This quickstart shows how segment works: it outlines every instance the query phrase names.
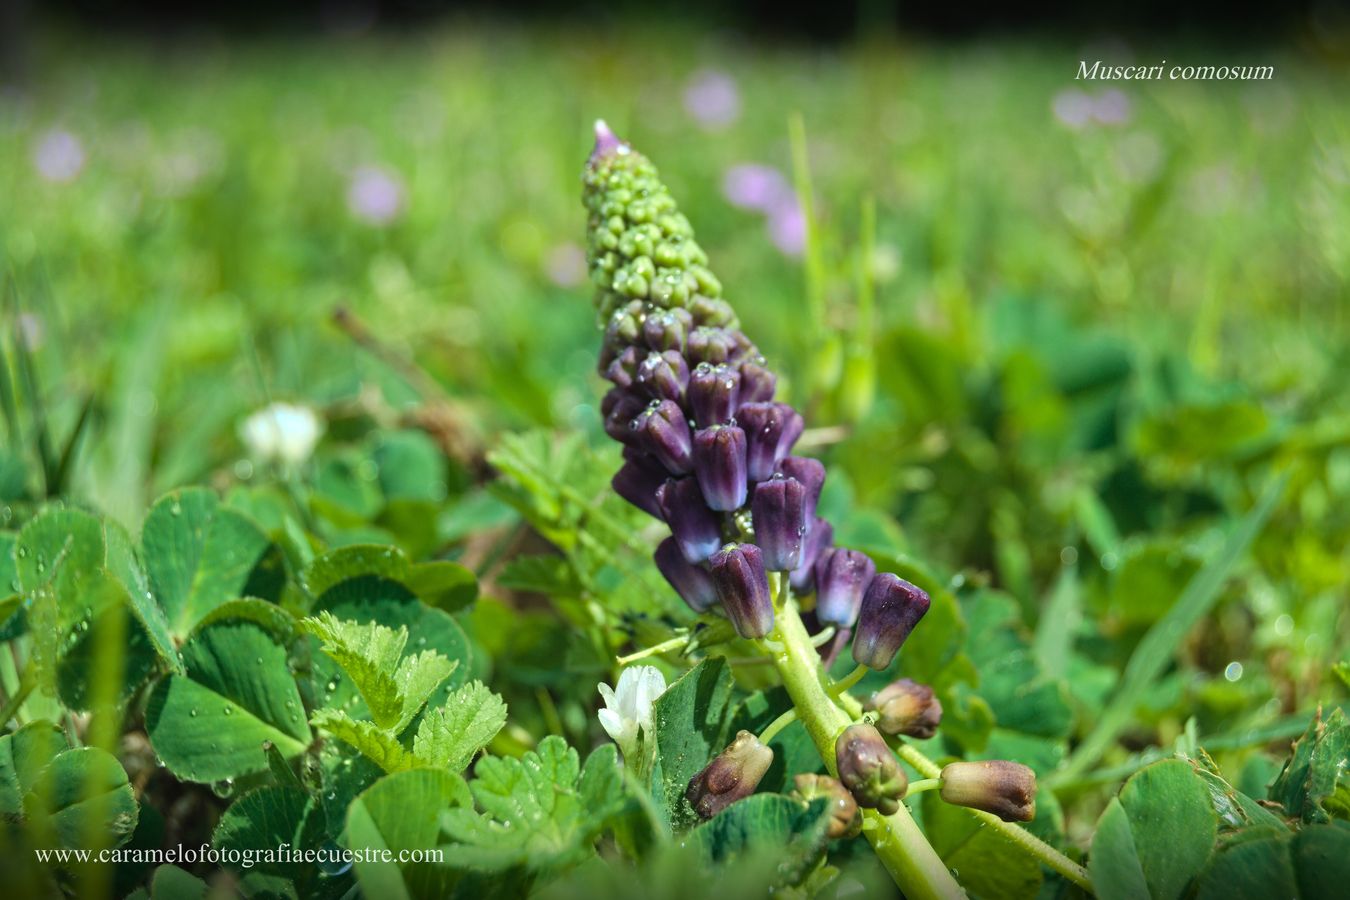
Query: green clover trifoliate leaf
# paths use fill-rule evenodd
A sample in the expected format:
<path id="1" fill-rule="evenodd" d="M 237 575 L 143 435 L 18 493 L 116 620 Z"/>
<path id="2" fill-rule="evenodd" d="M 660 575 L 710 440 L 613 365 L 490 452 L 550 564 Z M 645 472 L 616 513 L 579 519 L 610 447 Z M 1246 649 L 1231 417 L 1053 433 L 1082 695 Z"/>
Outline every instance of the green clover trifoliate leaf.
<path id="1" fill-rule="evenodd" d="M 583 769 L 576 753 L 559 736 L 549 736 L 519 759 L 486 757 L 478 762 L 471 788 L 482 814 L 466 807 L 443 812 L 440 824 L 453 843 L 445 848 L 446 864 L 481 872 L 502 872 L 526 867 L 536 876 L 552 874 L 586 860 L 594 853 L 593 843 L 629 805 L 616 749 L 609 744 L 592 753 Z"/>
<path id="2" fill-rule="evenodd" d="M 1132 776 L 1102 814 L 1092 843 L 1089 871 L 1100 900 L 1137 900 L 1143 896 L 1159 900 L 1175 900 L 1186 895 L 1213 852 L 1218 832 L 1219 819 L 1205 783 L 1186 760 L 1174 759 L 1156 762 Z"/>
<path id="3" fill-rule="evenodd" d="M 304 620 L 304 627 L 322 641 L 322 649 L 340 665 L 365 700 L 375 724 L 396 734 L 405 728 L 430 696 L 453 672 L 458 663 L 430 650 L 401 658 L 408 636 L 407 628 L 392 629 L 374 622 L 362 624 L 340 620 L 326 610 L 317 617 Z"/>
<path id="4" fill-rule="evenodd" d="M 212 490 L 197 488 L 170 493 L 158 501 L 147 516 L 142 531 L 142 545 L 152 591 L 166 614 L 171 632 L 181 640 L 204 617 L 223 602 L 249 594 L 261 596 L 264 592 L 249 586 L 256 573 L 269 567 L 267 560 L 271 544 L 258 526 L 240 513 L 222 505 Z"/>
<path id="5" fill-rule="evenodd" d="M 327 732 L 360 752 L 388 773 L 404 770 L 415 766 L 415 760 L 399 742 L 394 734 L 370 721 L 354 720 L 344 711 L 322 709 L 315 712 L 311 720 L 313 726 Z"/>
<path id="6" fill-rule="evenodd" d="M 420 851 L 436 846 L 440 840 L 439 817 L 447 807 L 472 807 L 473 799 L 463 779 L 443 770 L 418 768 L 382 778 L 355 798 L 346 811 L 346 844 L 349 848 L 376 851 L 389 850 L 396 860 L 400 851 Z M 355 873 L 365 896 L 387 898 L 448 898 L 460 880 L 461 872 L 452 867 L 429 862 L 387 862 L 362 856 L 354 862 Z"/>
<path id="7" fill-rule="evenodd" d="M 506 723 L 507 707 L 500 697 L 476 680 L 456 690 L 445 704 L 427 713 L 418 727 L 413 744 L 413 754 L 421 764 L 462 773 L 477 752 L 491 741 Z"/>
<path id="8" fill-rule="evenodd" d="M 1293 753 L 1269 791 L 1269 798 L 1280 803 L 1290 815 L 1308 822 L 1327 822 L 1331 817 L 1350 819 L 1350 723 L 1342 709 L 1336 708 L 1324 723 L 1320 713 L 1314 717 L 1304 735 L 1294 744 Z"/>

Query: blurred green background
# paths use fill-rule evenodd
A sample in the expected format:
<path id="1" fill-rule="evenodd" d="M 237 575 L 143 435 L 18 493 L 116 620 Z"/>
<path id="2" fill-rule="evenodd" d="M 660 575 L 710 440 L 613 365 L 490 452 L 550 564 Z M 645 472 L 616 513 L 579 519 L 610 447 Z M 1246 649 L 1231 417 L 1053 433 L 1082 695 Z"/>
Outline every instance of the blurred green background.
<path id="1" fill-rule="evenodd" d="M 135 527 L 151 499 L 180 484 L 247 485 L 263 477 L 240 436 L 240 422 L 273 399 L 315 406 L 328 424 L 313 479 L 340 506 L 379 505 L 334 475 L 378 429 L 414 426 L 432 435 L 451 460 L 425 555 L 474 556 L 465 536 L 512 522 L 512 512 L 486 491 L 484 455 L 507 433 L 535 428 L 582 432 L 608 473 L 618 457 L 599 429 L 596 331 L 585 273 L 579 175 L 599 116 L 655 160 L 695 227 L 747 331 L 784 375 L 783 395 L 808 410 L 810 448 L 832 464 L 825 504 L 844 542 L 920 559 L 960 585 L 994 585 L 1016 600 L 1027 629 L 1064 589 L 1080 651 L 1065 675 L 1076 709 L 1096 708 L 1141 634 L 1168 609 L 1224 531 L 1280 472 L 1290 477 L 1254 550 L 1139 720 L 1164 741 L 1195 715 L 1206 734 L 1275 721 L 1334 696 L 1327 667 L 1344 658 L 1350 531 L 1350 315 L 1350 72 L 1311 46 L 1234 47 L 1007 37 L 951 43 L 881 35 L 826 47 L 637 23 L 612 29 L 447 21 L 419 32 L 352 37 L 161 40 L 46 32 L 32 46 L 27 84 L 0 97 L 0 233 L 8 380 L 41 401 L 11 415 L 0 473 L 6 521 L 44 492 L 63 492 Z M 1075 83 L 1079 58 L 1274 65 L 1270 82 Z M 39 432 L 58 450 L 78 432 L 64 472 L 43 472 L 30 445 Z M 329 542 L 371 537 L 332 526 Z"/>

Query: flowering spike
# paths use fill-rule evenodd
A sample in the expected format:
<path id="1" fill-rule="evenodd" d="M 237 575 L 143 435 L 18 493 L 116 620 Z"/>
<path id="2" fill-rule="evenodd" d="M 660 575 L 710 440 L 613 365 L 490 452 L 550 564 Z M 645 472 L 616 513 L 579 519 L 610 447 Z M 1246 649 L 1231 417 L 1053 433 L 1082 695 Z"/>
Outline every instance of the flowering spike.
<path id="1" fill-rule="evenodd" d="M 700 566 L 691 563 L 684 557 L 675 538 L 669 536 L 659 544 L 654 554 L 656 565 L 666 579 L 686 603 L 697 613 L 705 612 L 719 601 L 716 589 L 708 572 Z"/>
<path id="2" fill-rule="evenodd" d="M 711 556 L 710 562 L 711 574 L 720 600 L 740 637 L 750 639 L 764 637 L 773 629 L 774 613 L 767 577 L 760 548 L 752 544 L 729 544 Z"/>
<path id="3" fill-rule="evenodd" d="M 757 485 L 752 502 L 753 523 L 756 541 L 763 551 L 766 568 L 775 571 L 792 571 L 800 561 L 803 537 L 806 530 L 806 489 L 796 479 L 788 477 L 774 477 Z"/>
<path id="4" fill-rule="evenodd" d="M 839 627 L 850 627 L 857 620 L 864 595 L 876 572 L 876 565 L 865 553 L 841 548 L 830 548 L 820 553 L 815 565 L 815 581 L 817 593 L 816 613 L 822 624 L 833 624 Z"/>
<path id="5" fill-rule="evenodd" d="M 896 758 L 876 728 L 869 724 L 861 723 L 846 728 L 836 741 L 836 765 L 840 781 L 853 795 L 859 806 L 877 809 L 886 816 L 895 813 L 908 788 L 908 781 Z"/>
<path id="6" fill-rule="evenodd" d="M 927 594 L 916 586 L 891 573 L 882 573 L 873 578 L 864 596 L 853 644 L 853 654 L 856 662 L 883 671 L 889 666 L 900 647 L 929 608 L 930 600 Z"/>
<path id="7" fill-rule="evenodd" d="M 947 803 L 987 811 L 1006 821 L 1031 821 L 1035 815 L 1036 777 L 1034 771 L 1022 764 L 1003 760 L 958 762 L 947 765 L 941 772 L 940 796 Z"/>
<path id="8" fill-rule="evenodd" d="M 668 350 L 660 353 L 652 351 L 637 366 L 633 381 L 655 399 L 681 403 L 690 377 L 689 367 L 681 354 L 673 350 Z"/>
<path id="9" fill-rule="evenodd" d="M 684 352 L 687 336 L 693 325 L 692 315 L 686 310 L 677 308 L 647 315 L 643 327 L 643 338 L 651 350 L 659 352 L 668 351 Z"/>
<path id="10" fill-rule="evenodd" d="M 876 725 L 881 731 L 925 740 L 933 737 L 941 721 L 942 707 L 930 686 L 907 679 L 900 679 L 884 688 L 867 701 L 864 708 L 880 713 Z"/>
<path id="11" fill-rule="evenodd" d="M 746 456 L 746 438 L 741 428 L 733 426 L 716 426 L 702 429 L 695 434 L 693 452 L 695 473 L 707 505 L 715 511 L 731 512 L 739 508 L 745 503 L 747 495 Z"/>
<path id="12" fill-rule="evenodd" d="M 685 797 L 701 818 L 710 819 L 731 804 L 752 794 L 772 764 L 774 752 L 750 732 L 742 730 L 728 747 L 689 781 Z"/>
<path id="13" fill-rule="evenodd" d="M 709 558 L 721 545 L 721 534 L 717 516 L 707 507 L 695 478 L 668 479 L 657 491 L 657 501 L 663 517 L 672 530 L 672 534 L 685 558 L 689 563 L 700 563 Z"/>
<path id="14" fill-rule="evenodd" d="M 688 474 L 692 469 L 692 438 L 687 420 L 678 404 L 671 400 L 654 401 L 633 423 L 643 447 L 657 459 L 672 475 Z"/>
<path id="15" fill-rule="evenodd" d="M 754 362 L 744 362 L 740 368 L 741 380 L 741 399 L 742 403 L 761 402 L 768 402 L 772 400 L 776 389 L 777 376 L 773 372 Z"/>
<path id="16" fill-rule="evenodd" d="M 634 445 L 637 441 L 638 435 L 633 426 L 634 419 L 646 408 L 647 403 L 632 391 L 620 388 L 612 388 L 602 400 L 601 409 L 604 420 L 604 429 L 610 437 L 628 446 Z"/>

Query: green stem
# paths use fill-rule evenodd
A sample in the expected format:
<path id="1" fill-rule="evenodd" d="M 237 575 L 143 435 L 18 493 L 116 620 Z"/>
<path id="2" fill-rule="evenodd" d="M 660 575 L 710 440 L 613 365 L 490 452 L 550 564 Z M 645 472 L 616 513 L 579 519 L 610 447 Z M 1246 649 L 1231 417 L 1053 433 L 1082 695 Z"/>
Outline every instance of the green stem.
<path id="1" fill-rule="evenodd" d="M 783 649 L 774 654 L 774 661 L 799 717 L 829 770 L 836 775 L 834 744 L 839 734 L 852 723 L 850 717 L 836 705 L 821 684 L 819 657 L 793 603 L 785 601 L 778 613 L 774 637 Z M 865 810 L 864 833 L 882 862 L 908 900 L 949 900 L 966 897 L 964 892 L 913 820 L 907 808 L 902 804 L 896 813 L 886 817 L 875 810 Z"/>
<path id="2" fill-rule="evenodd" d="M 929 778 L 912 782 L 908 786 L 906 794 L 906 798 L 916 794 L 940 788 L 942 783 L 941 778 Z"/>
<path id="3" fill-rule="evenodd" d="M 868 673 L 869 669 L 866 665 L 859 665 L 854 671 L 844 678 L 830 685 L 826 692 L 832 697 L 836 698 L 849 690 L 854 686 Z"/>
<path id="4" fill-rule="evenodd" d="M 1071 860 L 1062 853 L 1015 823 L 1006 822 L 991 814 L 980 810 L 967 809 L 970 814 L 997 831 L 1016 846 L 1091 895 L 1096 894 L 1086 869 Z M 942 768 L 909 743 L 897 741 L 895 747 L 900 758 L 923 776 L 925 780 L 940 780 Z M 856 716 L 862 714 L 861 704 L 848 694 L 841 698 L 850 713 Z M 915 786 L 911 784 L 910 791 L 913 792 Z"/>
<path id="5" fill-rule="evenodd" d="M 767 744 L 785 728 L 797 720 L 798 716 L 795 708 L 790 708 L 769 724 L 759 736 L 759 741 L 763 744 Z"/>
<path id="6" fill-rule="evenodd" d="M 26 668 L 13 695 L 8 699 L 0 713 L 0 727 L 4 727 L 17 713 L 30 694 L 35 685 L 35 680 Z"/>
<path id="7" fill-rule="evenodd" d="M 682 634 L 655 645 L 626 656 L 616 658 L 616 662 L 621 666 L 625 666 L 633 662 L 670 651 L 682 648 L 690 642 L 691 634 Z"/>

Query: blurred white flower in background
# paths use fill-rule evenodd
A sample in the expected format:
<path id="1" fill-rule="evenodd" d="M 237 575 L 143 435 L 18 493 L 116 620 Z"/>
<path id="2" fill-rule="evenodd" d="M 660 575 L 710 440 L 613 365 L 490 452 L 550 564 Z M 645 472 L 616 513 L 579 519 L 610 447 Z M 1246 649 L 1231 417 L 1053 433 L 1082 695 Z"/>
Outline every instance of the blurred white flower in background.
<path id="1" fill-rule="evenodd" d="M 1078 130 L 1093 124 L 1117 126 L 1126 124 L 1131 120 L 1133 106 L 1129 96 L 1121 90 L 1112 88 L 1094 96 L 1077 89 L 1067 89 L 1056 94 L 1052 101 L 1052 110 L 1055 118 L 1068 128 Z"/>
<path id="2" fill-rule="evenodd" d="M 402 182 L 394 172 L 379 166 L 366 165 L 355 168 L 348 183 L 347 202 L 349 209 L 355 217 L 375 226 L 388 225 L 399 217 L 404 208 L 404 188 Z"/>
<path id="3" fill-rule="evenodd" d="M 294 465 L 308 460 L 324 429 L 323 424 L 315 412 L 307 407 L 277 402 L 255 412 L 242 423 L 240 433 L 242 440 L 254 456 L 264 461 L 275 461 Z"/>
<path id="4" fill-rule="evenodd" d="M 32 157 L 33 163 L 42 178 L 52 183 L 67 183 L 77 178 L 85 165 L 85 154 L 82 144 L 74 134 L 61 129 L 54 129 L 45 133 L 34 147 Z"/>
<path id="5" fill-rule="evenodd" d="M 619 747 L 626 759 L 633 759 L 637 754 L 640 731 L 651 735 L 653 728 L 653 703 L 666 689 L 665 678 L 659 670 L 650 666 L 634 666 L 621 671 L 616 690 L 604 682 L 597 686 L 607 708 L 599 710 L 598 717 L 602 726 Z"/>
<path id="6" fill-rule="evenodd" d="M 1092 118 L 1093 104 L 1092 98 L 1084 92 L 1076 89 L 1067 89 L 1056 94 L 1052 102 L 1052 109 L 1055 116 L 1061 123 L 1072 129 L 1078 129 L 1088 125 Z"/>
<path id="7" fill-rule="evenodd" d="M 18 316 L 16 333 L 25 348 L 30 351 L 36 351 L 43 345 L 45 336 L 45 326 L 43 320 L 36 314 L 25 312 Z"/>
<path id="8" fill-rule="evenodd" d="M 1092 116 L 1098 123 L 1108 125 L 1122 125 L 1128 123 L 1131 117 L 1132 109 L 1132 103 L 1128 95 L 1118 89 L 1110 89 L 1105 91 L 1093 101 Z"/>
<path id="9" fill-rule="evenodd" d="M 699 124 L 709 129 L 723 128 L 733 123 L 739 118 L 741 107 L 739 90 L 733 78 L 726 73 L 714 70 L 700 70 L 692 76 L 684 91 L 684 103 L 686 110 Z"/>

